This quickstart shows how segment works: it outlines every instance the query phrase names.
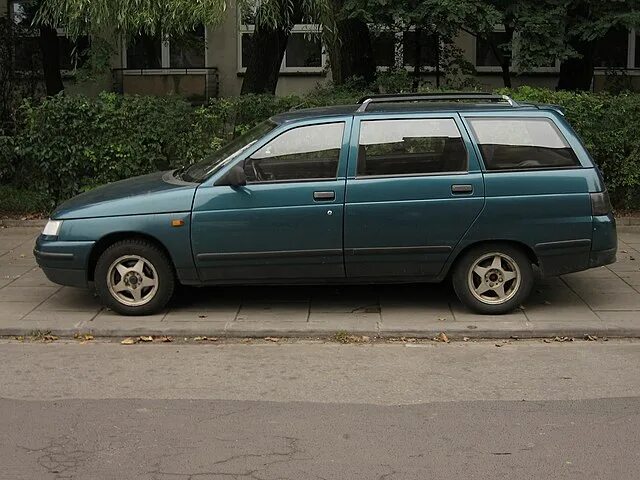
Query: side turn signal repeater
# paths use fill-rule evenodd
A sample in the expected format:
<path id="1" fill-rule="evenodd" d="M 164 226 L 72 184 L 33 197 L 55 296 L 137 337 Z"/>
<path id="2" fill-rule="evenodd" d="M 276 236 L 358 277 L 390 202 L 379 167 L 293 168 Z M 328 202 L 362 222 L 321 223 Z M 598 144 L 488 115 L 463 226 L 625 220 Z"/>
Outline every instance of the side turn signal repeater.
<path id="1" fill-rule="evenodd" d="M 184 226 L 185 223 L 184 220 L 178 219 L 176 220 L 172 220 L 171 222 L 171 226 L 174 227 L 179 227 Z"/>

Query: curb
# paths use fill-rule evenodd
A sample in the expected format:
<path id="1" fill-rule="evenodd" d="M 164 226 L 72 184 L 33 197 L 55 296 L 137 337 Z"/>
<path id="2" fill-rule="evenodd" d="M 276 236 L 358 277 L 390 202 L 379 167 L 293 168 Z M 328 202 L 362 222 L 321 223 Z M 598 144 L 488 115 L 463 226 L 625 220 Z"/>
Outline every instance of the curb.
<path id="1" fill-rule="evenodd" d="M 600 338 L 616 338 L 635 339 L 640 338 L 640 321 L 637 328 L 611 326 L 607 327 L 583 328 L 578 327 L 564 328 L 549 327 L 530 329 L 497 330 L 492 328 L 471 330 L 458 328 L 453 330 L 444 328 L 440 330 L 406 330 L 394 329 L 393 331 L 379 332 L 368 330 L 327 330 L 301 329 L 283 330 L 273 329 L 257 331 L 232 331 L 219 328 L 211 328 L 203 327 L 197 330 L 180 328 L 170 328 L 158 330 L 140 328 L 122 329 L 110 329 L 56 328 L 46 329 L 46 332 L 61 338 L 72 338 L 77 334 L 90 334 L 97 338 L 116 338 L 146 336 L 194 337 L 203 336 L 229 339 L 238 338 L 262 339 L 270 337 L 300 339 L 310 338 L 333 339 L 340 331 L 352 336 L 364 336 L 386 340 L 402 338 L 433 339 L 444 332 L 450 340 L 499 340 L 561 338 L 565 337 L 579 339 L 589 336 Z M 0 328 L 0 337 L 31 336 L 35 330 L 31 328 Z"/>

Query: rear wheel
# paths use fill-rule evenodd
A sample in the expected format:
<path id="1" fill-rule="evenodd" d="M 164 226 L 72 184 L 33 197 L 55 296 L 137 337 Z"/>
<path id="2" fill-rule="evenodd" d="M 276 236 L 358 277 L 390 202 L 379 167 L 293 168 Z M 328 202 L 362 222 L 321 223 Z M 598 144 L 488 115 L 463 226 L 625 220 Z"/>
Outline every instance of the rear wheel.
<path id="1" fill-rule="evenodd" d="M 107 248 L 98 259 L 94 275 L 96 290 L 104 304 L 121 315 L 149 315 L 157 312 L 164 308 L 172 296 L 175 284 L 174 272 L 171 264 L 165 253 L 153 244 L 144 240 L 124 240 L 116 243 Z"/>
<path id="2" fill-rule="evenodd" d="M 472 310 L 484 314 L 505 314 L 520 306 L 529 295 L 533 286 L 533 271 L 530 259 L 519 249 L 510 245 L 500 244 L 486 244 L 473 249 L 466 253 L 456 265 L 453 275 L 453 285 L 459 299 Z"/>

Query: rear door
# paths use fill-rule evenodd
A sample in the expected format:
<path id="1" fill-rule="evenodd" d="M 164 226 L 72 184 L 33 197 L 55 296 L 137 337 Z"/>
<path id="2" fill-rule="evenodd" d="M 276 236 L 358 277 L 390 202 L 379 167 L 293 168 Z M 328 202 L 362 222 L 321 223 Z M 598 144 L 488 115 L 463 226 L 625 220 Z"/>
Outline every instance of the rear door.
<path id="1" fill-rule="evenodd" d="M 477 159 L 458 114 L 439 114 L 418 117 L 378 118 L 368 116 L 355 119 L 349 162 L 345 210 L 345 262 L 347 277 L 352 278 L 390 279 L 411 277 L 430 278 L 439 274 L 454 248 L 482 210 L 484 202 L 484 183 Z"/>

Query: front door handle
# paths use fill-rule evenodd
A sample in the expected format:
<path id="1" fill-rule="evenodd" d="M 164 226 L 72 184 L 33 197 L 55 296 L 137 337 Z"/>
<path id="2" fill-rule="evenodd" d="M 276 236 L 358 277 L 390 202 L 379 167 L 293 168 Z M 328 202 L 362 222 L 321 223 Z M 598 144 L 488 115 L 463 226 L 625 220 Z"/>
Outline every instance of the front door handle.
<path id="1" fill-rule="evenodd" d="M 312 194 L 315 201 L 331 201 L 335 200 L 336 196 L 335 192 L 333 191 L 317 191 Z"/>
<path id="2" fill-rule="evenodd" d="M 474 189 L 473 190 L 473 185 L 467 185 L 456 184 L 452 185 L 451 190 L 452 194 L 457 195 L 472 194 Z"/>

